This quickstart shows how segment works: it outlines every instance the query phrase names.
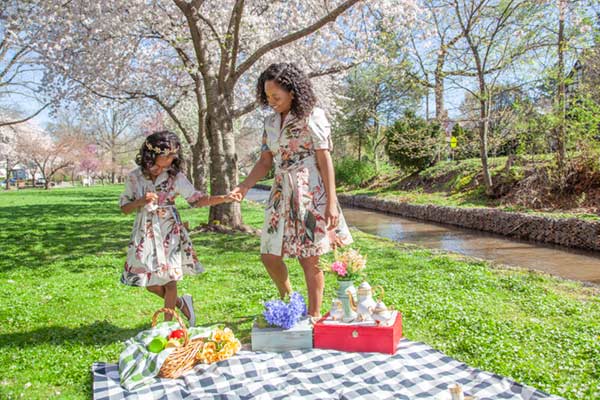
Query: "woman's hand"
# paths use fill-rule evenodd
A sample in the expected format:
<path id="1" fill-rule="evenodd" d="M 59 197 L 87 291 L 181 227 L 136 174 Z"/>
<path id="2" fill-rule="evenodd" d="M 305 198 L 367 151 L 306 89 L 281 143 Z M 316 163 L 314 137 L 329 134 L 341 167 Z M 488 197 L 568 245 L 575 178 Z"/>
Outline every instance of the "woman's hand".
<path id="1" fill-rule="evenodd" d="M 330 230 L 334 229 L 338 226 L 339 220 L 339 213 L 338 208 L 336 203 L 328 203 L 326 208 L 324 217 L 326 222 L 327 229 Z"/>
<path id="2" fill-rule="evenodd" d="M 235 188 L 233 191 L 226 195 L 225 196 L 225 202 L 229 203 L 232 202 L 241 202 L 243 198 L 243 196 L 241 193 L 235 192 Z"/>
<path id="3" fill-rule="evenodd" d="M 245 197 L 246 196 L 249 189 L 243 185 L 240 185 L 236 187 L 226 196 L 231 196 L 235 198 L 234 202 L 235 201 L 241 202 Z"/>

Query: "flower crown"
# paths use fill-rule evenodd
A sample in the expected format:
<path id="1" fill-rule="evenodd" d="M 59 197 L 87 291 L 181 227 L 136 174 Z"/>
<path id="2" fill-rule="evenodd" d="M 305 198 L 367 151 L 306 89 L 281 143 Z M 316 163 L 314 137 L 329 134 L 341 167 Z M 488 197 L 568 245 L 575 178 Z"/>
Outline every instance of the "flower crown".
<path id="1" fill-rule="evenodd" d="M 179 147 L 170 147 L 163 149 L 157 146 L 157 147 L 153 146 L 153 145 L 146 141 L 145 144 L 146 148 L 151 151 L 159 155 L 165 155 L 165 156 L 173 154 L 177 154 L 179 150 Z"/>

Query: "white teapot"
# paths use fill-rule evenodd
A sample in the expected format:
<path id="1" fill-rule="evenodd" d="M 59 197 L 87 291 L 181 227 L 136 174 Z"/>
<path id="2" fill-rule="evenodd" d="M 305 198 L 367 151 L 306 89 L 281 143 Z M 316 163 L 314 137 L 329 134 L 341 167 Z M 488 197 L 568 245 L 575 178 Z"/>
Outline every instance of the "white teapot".
<path id="1" fill-rule="evenodd" d="M 365 281 L 360 284 L 357 290 L 357 295 L 358 299 L 356 303 L 352 298 L 350 300 L 352 308 L 357 312 L 358 316 L 358 321 L 368 321 L 373 319 L 371 315 L 376 306 L 376 302 L 373 298 L 373 291 L 371 286 Z M 381 286 L 377 286 L 374 288 L 379 288 L 383 294 L 383 289 Z"/>
<path id="2" fill-rule="evenodd" d="M 377 324 L 386 323 L 392 318 L 392 310 L 388 309 L 381 299 L 380 299 L 373 310 L 372 317 L 377 323 Z"/>
<path id="3" fill-rule="evenodd" d="M 341 320 L 342 320 L 344 315 L 343 304 L 341 300 L 337 298 L 333 299 L 331 308 L 330 312 L 330 316 L 334 321 Z"/>

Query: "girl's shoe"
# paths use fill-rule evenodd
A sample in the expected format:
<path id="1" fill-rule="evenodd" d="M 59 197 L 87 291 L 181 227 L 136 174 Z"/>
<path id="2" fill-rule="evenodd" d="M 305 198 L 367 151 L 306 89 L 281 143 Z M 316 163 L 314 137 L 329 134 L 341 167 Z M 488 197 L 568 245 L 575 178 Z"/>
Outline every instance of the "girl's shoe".
<path id="1" fill-rule="evenodd" d="M 189 313 L 189 319 L 188 317 L 190 327 L 194 327 L 195 326 L 196 318 L 193 305 L 193 299 L 191 295 L 183 295 L 181 298 L 183 302 L 187 308 Z"/>

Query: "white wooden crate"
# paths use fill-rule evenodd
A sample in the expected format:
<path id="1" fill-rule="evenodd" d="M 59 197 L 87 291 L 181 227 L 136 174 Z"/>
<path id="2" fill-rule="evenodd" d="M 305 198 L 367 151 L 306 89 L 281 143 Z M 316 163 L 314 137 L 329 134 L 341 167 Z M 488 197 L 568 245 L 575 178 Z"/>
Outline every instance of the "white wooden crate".
<path id="1" fill-rule="evenodd" d="M 259 328 L 255 320 L 251 333 L 252 351 L 258 351 L 281 352 L 292 350 L 313 349 L 313 328 L 307 317 L 298 323 L 293 327 L 287 330 L 280 328 Z"/>

